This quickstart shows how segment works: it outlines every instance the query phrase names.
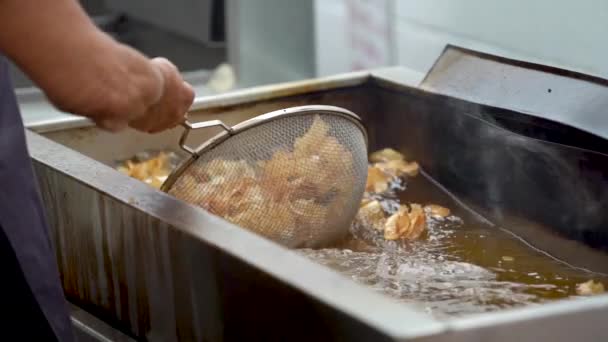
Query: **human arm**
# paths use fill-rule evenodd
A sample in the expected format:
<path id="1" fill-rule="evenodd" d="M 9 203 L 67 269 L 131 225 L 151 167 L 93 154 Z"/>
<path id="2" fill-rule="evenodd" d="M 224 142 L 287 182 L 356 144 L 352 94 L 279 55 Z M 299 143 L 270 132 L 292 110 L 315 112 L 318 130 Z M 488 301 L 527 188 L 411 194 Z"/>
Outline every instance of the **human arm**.
<path id="1" fill-rule="evenodd" d="M 0 49 L 10 58 L 41 88 L 52 103 L 61 110 L 90 118 L 104 128 L 116 130 L 128 125 L 147 132 L 155 132 L 175 126 L 183 120 L 184 114 L 192 102 L 194 95 L 191 87 L 183 82 L 176 67 L 164 59 L 149 59 L 133 49 L 117 42 L 96 27 L 76 0 L 37 1 L 33 0 L 0 0 Z"/>

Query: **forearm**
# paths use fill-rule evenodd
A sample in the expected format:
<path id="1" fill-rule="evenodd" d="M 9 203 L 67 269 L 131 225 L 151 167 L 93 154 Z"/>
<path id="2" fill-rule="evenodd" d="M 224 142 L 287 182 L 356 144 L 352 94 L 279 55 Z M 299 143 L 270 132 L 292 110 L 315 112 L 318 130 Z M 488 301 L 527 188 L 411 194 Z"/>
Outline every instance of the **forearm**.
<path id="1" fill-rule="evenodd" d="M 125 111 L 142 113 L 160 98 L 162 87 L 162 77 L 145 56 L 128 47 L 117 43 L 95 26 L 76 0 L 56 0 L 52 1 L 28 0 L 0 0 L 0 49 L 8 56 L 46 93 L 50 100 L 63 110 L 92 117 L 107 116 L 111 117 L 126 115 Z"/>

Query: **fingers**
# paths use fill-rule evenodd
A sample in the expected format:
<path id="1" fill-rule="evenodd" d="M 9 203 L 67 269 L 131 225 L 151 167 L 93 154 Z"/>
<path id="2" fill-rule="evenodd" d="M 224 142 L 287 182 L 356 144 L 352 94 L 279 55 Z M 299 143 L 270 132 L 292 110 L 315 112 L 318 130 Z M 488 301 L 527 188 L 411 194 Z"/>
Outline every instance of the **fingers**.
<path id="1" fill-rule="evenodd" d="M 182 123 L 185 119 L 185 115 L 192 104 L 195 94 L 192 86 L 183 80 L 176 66 L 164 58 L 156 58 L 150 61 L 154 65 L 160 70 L 164 78 L 164 90 L 159 102 L 152 106 L 146 114 L 140 118 L 129 123 L 129 126 L 135 129 L 149 133 L 157 133 L 174 127 Z"/>
<path id="2" fill-rule="evenodd" d="M 157 133 L 174 127 L 183 123 L 187 112 L 194 101 L 195 94 L 192 86 L 184 81 L 177 67 L 167 59 L 163 58 L 155 58 L 148 61 L 155 71 L 156 70 L 161 77 L 148 79 L 150 86 L 155 85 L 162 89 L 161 94 L 156 103 L 143 108 L 144 114 L 138 114 L 135 120 L 132 116 L 126 115 L 110 117 L 106 116 L 96 118 L 92 116 L 91 117 L 100 128 L 112 132 L 118 132 L 130 127 L 143 132 L 150 133 Z M 129 97 L 126 95 L 119 99 L 127 101 Z"/>

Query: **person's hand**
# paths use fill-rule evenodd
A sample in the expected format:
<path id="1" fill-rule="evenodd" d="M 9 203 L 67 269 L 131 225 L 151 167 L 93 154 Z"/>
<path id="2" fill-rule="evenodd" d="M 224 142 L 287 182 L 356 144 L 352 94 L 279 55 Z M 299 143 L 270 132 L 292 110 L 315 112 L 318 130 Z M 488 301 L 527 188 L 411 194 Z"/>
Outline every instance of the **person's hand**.
<path id="1" fill-rule="evenodd" d="M 194 92 L 190 84 L 186 83 L 182 78 L 177 67 L 168 60 L 160 57 L 149 60 L 151 64 L 160 77 L 156 78 L 149 78 L 148 82 L 158 82 L 158 87 L 160 90 L 158 99 L 138 113 L 131 112 L 130 115 L 111 116 L 107 115 L 102 116 L 95 121 L 100 128 L 114 132 L 120 131 L 128 127 L 147 133 L 157 133 L 174 127 L 182 123 L 185 119 L 185 114 L 193 102 L 194 96 Z"/>
<path id="2" fill-rule="evenodd" d="M 0 33 L 0 51 L 14 61 L 44 93 L 53 105 L 64 112 L 89 118 L 105 130 L 116 131 L 130 127 L 141 131 L 153 133 L 174 127 L 182 121 L 194 97 L 192 88 L 183 81 L 176 67 L 165 59 L 159 58 L 151 60 L 133 48 L 117 42 L 93 23 L 76 0 L 57 0 L 52 3 L 20 0 L 0 1 L 0 22 L 2 26 Z M 43 28 L 32 31 L 34 26 Z"/>
<path id="3" fill-rule="evenodd" d="M 172 128 L 182 123 L 185 119 L 186 113 L 192 104 L 195 96 L 194 92 L 191 86 L 183 80 L 176 66 L 164 58 L 156 58 L 151 60 L 151 63 L 157 67 L 161 74 L 163 79 L 162 93 L 158 102 L 153 105 L 140 117 L 128 123 L 129 126 L 140 131 L 151 133 L 155 133 Z"/>

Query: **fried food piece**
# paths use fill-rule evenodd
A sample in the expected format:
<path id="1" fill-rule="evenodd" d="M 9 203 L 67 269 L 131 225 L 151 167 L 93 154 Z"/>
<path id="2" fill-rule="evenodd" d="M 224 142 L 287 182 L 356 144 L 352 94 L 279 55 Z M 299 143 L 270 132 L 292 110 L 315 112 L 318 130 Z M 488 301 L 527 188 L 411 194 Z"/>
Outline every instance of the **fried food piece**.
<path id="1" fill-rule="evenodd" d="M 432 216 L 435 217 L 444 218 L 448 217 L 451 213 L 449 209 L 445 207 L 443 207 L 439 205 L 434 204 L 430 204 L 426 206 L 425 205 L 424 210 L 427 212 Z"/>
<path id="2" fill-rule="evenodd" d="M 321 173 L 321 177 L 317 178 L 321 181 L 316 185 L 324 189 L 333 190 L 346 193 L 350 192 L 352 185 L 352 176 L 350 172 L 352 171 L 354 162 L 352 153 L 343 146 L 335 137 L 327 136 L 322 142 L 319 148 L 318 154 L 321 160 L 321 169 L 317 170 Z"/>
<path id="3" fill-rule="evenodd" d="M 396 240 L 400 238 L 406 234 L 410 227 L 411 223 L 409 215 L 406 207 L 401 207 L 399 211 L 389 217 L 386 221 L 384 228 L 384 238 L 387 240 Z"/>
<path id="4" fill-rule="evenodd" d="M 412 204 L 410 210 L 407 206 L 402 205 L 397 212 L 388 218 L 384 226 L 384 238 L 387 240 L 395 240 L 399 239 L 414 240 L 420 237 L 426 228 L 426 219 L 421 206 L 417 204 Z"/>
<path id="5" fill-rule="evenodd" d="M 293 237 L 298 227 L 294 215 L 286 208 L 275 202 L 268 201 L 266 202 L 256 203 L 249 206 L 244 211 L 240 212 L 235 215 L 226 217 L 227 220 L 233 223 L 274 241 L 284 244 L 293 243 Z"/>
<path id="6" fill-rule="evenodd" d="M 393 149 L 389 148 L 386 148 L 375 152 L 371 154 L 369 159 L 373 163 L 385 162 L 389 161 L 398 160 L 405 160 L 404 156 L 400 153 Z"/>
<path id="7" fill-rule="evenodd" d="M 216 192 L 215 196 L 220 197 L 225 197 L 229 198 L 230 204 L 230 212 L 227 214 L 231 215 L 235 213 L 242 212 L 253 206 L 259 206 L 267 200 L 267 196 L 262 188 L 257 184 L 257 180 L 253 178 L 242 178 L 244 179 L 234 180 L 225 184 L 221 192 Z"/>
<path id="8" fill-rule="evenodd" d="M 376 166 L 368 166 L 368 174 L 367 178 L 365 191 L 373 193 L 382 193 L 388 190 L 389 186 L 389 183 L 393 177 L 382 169 Z"/>
<path id="9" fill-rule="evenodd" d="M 162 184 L 166 179 L 171 171 L 171 169 L 168 161 L 168 157 L 165 153 L 161 153 L 156 157 L 140 162 L 127 161 L 124 165 L 117 168 L 117 170 L 131 177 L 146 183 L 156 188 L 160 188 Z"/>
<path id="10" fill-rule="evenodd" d="M 576 291 L 577 295 L 586 296 L 601 294 L 605 292 L 605 289 L 603 283 L 599 282 L 595 282 L 594 280 L 589 280 L 589 281 L 577 285 L 576 287 Z"/>
<path id="11" fill-rule="evenodd" d="M 309 241 L 317 241 L 315 234 L 320 234 L 328 221 L 333 221 L 351 202 L 353 180 L 350 172 L 353 168 L 353 157 L 349 150 L 341 144 L 339 140 L 329 135 L 329 125 L 317 115 L 308 131 L 302 136 L 296 139 L 293 151 L 282 149 L 275 151 L 270 159 L 251 165 L 245 161 L 237 161 L 216 159 L 209 162 L 196 172 L 187 172 L 182 177 L 189 173 L 188 186 L 180 180 L 170 192 L 179 192 L 194 184 L 197 191 L 189 191 L 188 199 L 183 199 L 200 206 L 219 216 L 223 217 L 235 224 L 292 247 L 305 245 Z"/>
<path id="12" fill-rule="evenodd" d="M 292 212 L 293 213 L 298 216 L 305 216 L 309 215 L 314 217 L 316 213 L 323 212 L 323 214 L 317 216 L 322 217 L 326 214 L 324 212 L 326 208 L 316 203 L 311 199 L 298 199 L 289 204 L 289 207 Z"/>
<path id="13" fill-rule="evenodd" d="M 261 163 L 261 168 L 263 176 L 275 180 L 283 180 L 288 181 L 297 174 L 293 167 L 288 167 L 294 160 L 293 156 L 290 152 L 283 150 L 277 150 L 273 155 L 270 160 L 265 162 Z"/>
<path id="14" fill-rule="evenodd" d="M 293 152 L 282 150 L 275 152 L 270 160 L 259 164 L 261 171 L 261 180 L 265 187 L 272 188 L 275 200 L 289 200 L 326 198 L 331 193 L 335 197 L 348 195 L 352 187 L 352 176 L 344 170 L 352 170 L 353 164 L 352 154 L 335 138 L 329 135 L 329 125 L 322 120 L 321 116 L 316 115 L 310 129 L 303 136 L 296 139 Z"/>
<path id="15" fill-rule="evenodd" d="M 234 161 L 215 159 L 201 166 L 192 166 L 198 169 L 188 169 L 175 184 L 170 193 L 188 202 L 199 206 L 216 215 L 224 217 L 231 216 L 238 212 L 242 212 L 254 202 L 262 202 L 266 200 L 259 185 L 253 168 L 245 161 Z"/>
<path id="16" fill-rule="evenodd" d="M 419 204 L 410 204 L 411 209 L 409 212 L 409 216 L 411 223 L 410 229 L 408 230 L 407 234 L 402 237 L 407 239 L 412 240 L 419 238 L 426 229 L 426 217 L 422 208 Z"/>
<path id="17" fill-rule="evenodd" d="M 394 177 L 401 177 L 405 175 L 410 177 L 414 177 L 418 175 L 419 171 L 419 166 L 417 162 L 411 162 L 409 163 L 403 160 L 392 160 L 375 164 L 375 166 L 379 168 L 388 174 Z"/>
<path id="18" fill-rule="evenodd" d="M 288 199 L 293 194 L 297 193 L 298 189 L 304 180 L 300 178 L 295 170 L 295 161 L 291 152 L 280 150 L 275 152 L 270 160 L 259 163 L 261 174 L 260 179 L 262 187 L 267 190 L 275 201 L 282 201 Z"/>
<path id="19" fill-rule="evenodd" d="M 325 206 L 317 203 L 313 200 L 309 199 L 301 199 L 291 202 L 289 208 L 302 228 L 306 228 L 310 233 L 314 232 L 318 232 L 320 228 L 325 224 L 327 215 L 328 208 Z"/>
<path id="20" fill-rule="evenodd" d="M 384 211 L 378 201 L 376 200 L 370 202 L 361 208 L 357 214 L 357 220 L 365 226 L 371 227 L 379 231 L 383 231 L 384 229 L 386 219 Z"/>
<path id="21" fill-rule="evenodd" d="M 212 213 L 223 217 L 235 215 L 246 210 L 250 207 L 264 202 L 266 199 L 261 188 L 257 185 L 257 181 L 252 178 L 235 179 L 226 177 L 220 182 L 215 183 L 211 182 L 200 185 L 196 190 L 196 204 L 208 210 Z M 220 179 L 217 176 L 216 180 Z"/>
<path id="22" fill-rule="evenodd" d="M 237 178 L 244 177 L 255 178 L 255 172 L 253 168 L 247 162 L 243 160 L 234 161 L 232 160 L 215 159 L 205 164 L 204 169 L 205 174 L 212 180 L 217 177 L 226 178 Z"/>
<path id="23" fill-rule="evenodd" d="M 315 153 L 319 146 L 319 142 L 326 137 L 329 131 L 329 127 L 319 115 L 315 115 L 314 119 L 310 129 L 303 136 L 296 139 L 294 145 L 294 154 L 298 156 L 309 156 Z"/>

